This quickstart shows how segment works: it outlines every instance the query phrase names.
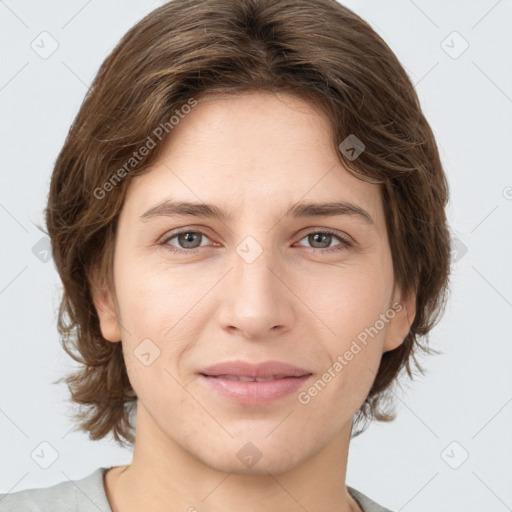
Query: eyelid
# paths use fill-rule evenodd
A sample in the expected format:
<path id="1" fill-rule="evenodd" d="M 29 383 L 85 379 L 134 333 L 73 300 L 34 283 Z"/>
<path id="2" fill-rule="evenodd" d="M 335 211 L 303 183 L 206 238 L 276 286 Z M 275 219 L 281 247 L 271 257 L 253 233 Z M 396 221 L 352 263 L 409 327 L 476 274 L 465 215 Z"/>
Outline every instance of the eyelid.
<path id="1" fill-rule="evenodd" d="M 300 231 L 298 236 L 301 236 L 300 240 L 307 236 L 311 234 L 318 233 L 329 234 L 338 237 L 342 240 L 348 243 L 354 244 L 355 240 L 345 232 L 333 228 L 323 227 L 313 227 L 311 228 L 306 228 L 302 235 Z"/>
<path id="2" fill-rule="evenodd" d="M 186 233 L 196 233 L 200 234 L 204 237 L 206 237 L 211 240 L 211 237 L 207 233 L 205 227 L 185 226 L 187 227 L 179 228 L 166 232 L 159 240 L 156 244 L 161 244 L 166 245 L 169 240 L 181 234 Z M 185 251 L 190 252 L 195 249 L 188 249 L 190 250 L 182 249 Z"/>
<path id="3" fill-rule="evenodd" d="M 311 251 L 325 253 L 334 253 L 338 251 L 340 252 L 345 249 L 345 250 L 354 246 L 355 244 L 354 240 L 348 235 L 343 232 L 330 228 L 308 228 L 308 231 L 303 234 L 300 238 L 298 242 L 300 242 L 309 235 L 318 233 L 333 236 L 339 239 L 341 243 L 334 246 L 334 247 L 323 248 L 305 247 Z"/>

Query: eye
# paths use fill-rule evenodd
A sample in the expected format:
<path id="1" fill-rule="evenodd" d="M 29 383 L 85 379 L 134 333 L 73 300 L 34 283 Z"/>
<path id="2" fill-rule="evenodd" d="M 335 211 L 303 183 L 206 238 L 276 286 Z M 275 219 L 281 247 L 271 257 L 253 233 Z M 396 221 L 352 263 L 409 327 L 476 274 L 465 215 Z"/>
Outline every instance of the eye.
<path id="1" fill-rule="evenodd" d="M 205 238 L 210 241 L 208 236 L 200 230 L 184 229 L 177 232 L 172 233 L 163 240 L 159 244 L 174 253 L 181 254 L 193 254 L 197 252 Z M 349 239 L 336 231 L 325 229 L 310 232 L 300 240 L 307 240 L 312 245 L 311 250 L 325 254 L 345 249 L 353 245 Z M 341 242 L 332 246 L 332 243 L 336 238 Z M 175 240 L 176 244 L 170 242 Z"/>
<path id="2" fill-rule="evenodd" d="M 164 239 L 161 243 L 163 246 L 175 253 L 196 252 L 192 250 L 201 247 L 201 241 L 205 238 L 209 239 L 203 231 L 191 230 L 182 230 L 172 234 Z M 175 238 L 178 246 L 168 243 Z"/>
<path id="3" fill-rule="evenodd" d="M 353 245 L 348 238 L 343 236 L 337 232 L 326 229 L 328 230 L 317 231 L 313 231 L 306 235 L 302 240 L 307 239 L 309 243 L 313 245 L 312 249 L 316 252 L 318 251 L 322 253 L 329 253 L 345 249 Z M 341 243 L 338 244 L 331 247 L 331 243 L 337 238 Z"/>

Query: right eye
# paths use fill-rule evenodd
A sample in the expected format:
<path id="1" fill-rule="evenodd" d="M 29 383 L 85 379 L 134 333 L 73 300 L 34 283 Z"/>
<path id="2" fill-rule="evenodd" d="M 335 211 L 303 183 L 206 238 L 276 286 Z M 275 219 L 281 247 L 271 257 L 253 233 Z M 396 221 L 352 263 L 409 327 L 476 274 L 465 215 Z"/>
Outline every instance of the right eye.
<path id="1" fill-rule="evenodd" d="M 208 238 L 206 234 L 201 231 L 186 229 L 182 229 L 173 233 L 172 233 L 161 242 L 163 246 L 175 253 L 197 252 L 193 249 L 197 249 L 202 246 L 200 244 L 204 237 Z M 176 239 L 178 246 L 169 243 L 170 241 Z"/>

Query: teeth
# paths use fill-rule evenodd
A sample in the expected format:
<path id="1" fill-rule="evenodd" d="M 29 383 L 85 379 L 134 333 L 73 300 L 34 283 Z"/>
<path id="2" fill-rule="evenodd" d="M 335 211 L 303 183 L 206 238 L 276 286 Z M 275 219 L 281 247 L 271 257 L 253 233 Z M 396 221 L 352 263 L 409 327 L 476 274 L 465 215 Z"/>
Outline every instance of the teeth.
<path id="1" fill-rule="evenodd" d="M 221 377 L 230 380 L 234 380 L 246 382 L 255 381 L 259 382 L 268 381 L 285 378 L 285 376 L 274 376 L 262 378 L 258 377 L 235 376 L 227 375 L 220 375 L 216 377 Z"/>

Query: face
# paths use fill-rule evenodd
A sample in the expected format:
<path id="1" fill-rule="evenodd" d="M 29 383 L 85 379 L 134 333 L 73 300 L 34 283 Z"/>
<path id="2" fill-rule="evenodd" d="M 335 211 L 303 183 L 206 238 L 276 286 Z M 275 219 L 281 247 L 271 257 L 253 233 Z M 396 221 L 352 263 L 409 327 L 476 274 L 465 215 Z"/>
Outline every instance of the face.
<path id="1" fill-rule="evenodd" d="M 158 161 L 147 172 L 131 181 L 119 220 L 114 259 L 114 285 L 119 308 L 112 310 L 112 295 L 94 295 L 104 338 L 113 342 L 122 341 L 129 378 L 138 397 L 138 418 L 142 413 L 161 452 L 178 447 L 210 467 L 233 473 L 283 472 L 307 460 L 350 429 L 352 418 L 369 393 L 383 352 L 397 347 L 407 334 L 412 316 L 407 319 L 405 308 L 414 309 L 396 292 L 380 187 L 355 178 L 343 166 L 333 149 L 329 121 L 315 107 L 291 95 L 253 94 L 219 97 L 201 101 L 174 129 Z M 285 393 L 276 383 L 223 383 L 242 392 L 235 398 L 219 391 L 215 378 L 201 375 L 202 370 L 218 363 L 237 360 L 252 363 L 279 361 L 306 370 L 306 377 L 295 381 Z M 295 215 L 287 211 L 299 203 L 350 203 L 356 210 L 337 210 L 337 214 Z M 189 215 L 169 205 L 178 202 L 209 204 L 226 215 Z M 253 451 L 262 458 L 252 467 L 242 462 L 244 453 Z M 249 398 L 245 393 L 251 385 L 259 387 Z M 137 425 L 137 439 L 146 435 Z"/>

